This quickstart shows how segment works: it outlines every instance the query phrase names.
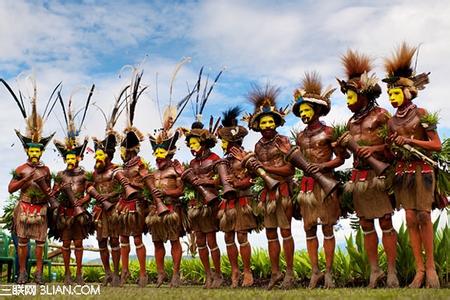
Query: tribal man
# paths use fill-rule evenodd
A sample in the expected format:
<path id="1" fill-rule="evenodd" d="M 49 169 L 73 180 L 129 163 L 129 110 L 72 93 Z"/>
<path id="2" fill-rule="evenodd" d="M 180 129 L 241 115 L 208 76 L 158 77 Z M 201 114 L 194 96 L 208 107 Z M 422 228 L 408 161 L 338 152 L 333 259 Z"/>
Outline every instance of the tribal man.
<path id="1" fill-rule="evenodd" d="M 177 148 L 176 145 L 179 135 L 179 131 L 171 131 L 174 119 L 176 119 L 176 111 L 175 107 L 169 106 L 164 113 L 162 129 L 150 136 L 150 141 L 156 161 L 157 169 L 150 174 L 145 180 L 146 186 L 151 192 L 153 200 L 149 210 L 149 214 L 146 219 L 147 224 L 151 233 L 155 249 L 155 257 L 158 276 L 156 286 L 160 287 L 167 276 L 164 270 L 165 242 L 170 241 L 171 245 L 171 253 L 173 261 L 173 273 L 169 287 L 179 287 L 181 283 L 180 272 L 180 266 L 182 255 L 182 250 L 180 239 L 185 233 L 182 221 L 185 216 L 183 212 L 183 208 L 179 198 L 183 195 L 184 188 L 181 176 L 183 172 L 183 166 L 176 160 L 172 160 Z"/>
<path id="2" fill-rule="evenodd" d="M 129 268 L 130 236 L 133 237 L 139 264 L 139 270 L 138 287 L 145 287 L 148 282 L 148 278 L 146 270 L 146 249 L 141 235 L 146 232 L 145 217 L 148 212 L 148 207 L 147 202 L 142 193 L 144 186 L 144 179 L 148 174 L 147 164 L 143 160 L 138 154 L 140 150 L 140 143 L 144 140 L 144 136 L 133 124 L 136 105 L 139 97 L 146 88 L 139 86 L 143 73 L 134 68 L 134 71 L 131 84 L 124 89 L 130 89 L 130 91 L 122 93 L 129 95 L 130 99 L 127 99 L 127 126 L 124 130 L 124 137 L 121 142 L 120 153 L 123 161 L 122 172 L 117 173 L 119 181 L 123 188 L 123 192 L 116 207 L 116 211 L 119 219 L 119 231 L 121 252 L 122 270 L 120 285 L 123 286 L 130 275 Z"/>
<path id="3" fill-rule="evenodd" d="M 220 287 L 223 281 L 220 262 L 220 252 L 216 238 L 216 233 L 219 229 L 219 222 L 217 217 L 218 209 L 218 191 L 217 189 L 220 184 L 218 177 L 215 173 L 215 165 L 221 159 L 210 150 L 216 145 L 216 138 L 212 130 L 204 129 L 202 122 L 198 121 L 193 123 L 191 129 L 186 134 L 186 142 L 194 158 L 190 162 L 189 167 L 183 174 L 183 179 L 194 187 L 197 191 L 196 196 L 189 204 L 188 213 L 191 229 L 195 234 L 197 246 L 200 258 L 204 267 L 206 275 L 205 288 L 216 288 Z M 210 251 L 214 267 L 214 273 L 210 270 L 209 253 Z"/>
<path id="4" fill-rule="evenodd" d="M 436 129 L 437 120 L 423 108 L 419 108 L 411 101 L 417 97 L 418 90 L 422 90 L 429 81 L 428 77 L 429 73 L 424 73 L 416 75 L 411 65 L 413 56 L 418 48 L 408 46 L 404 42 L 393 57 L 385 60 L 385 66 L 387 77 L 383 81 L 387 83 L 389 99 L 393 107 L 397 109 L 394 116 L 388 122 L 390 136 L 388 140 L 393 144 L 392 149 L 396 159 L 394 191 L 398 204 L 405 209 L 407 226 L 411 244 L 416 264 L 416 274 L 412 282 L 409 286 L 413 288 L 421 287 L 426 277 L 426 286 L 432 288 L 438 288 L 440 285 L 438 276 L 436 272 L 433 251 L 433 227 L 430 214 L 434 200 L 435 186 L 435 175 L 432 167 L 420 158 L 418 158 L 408 151 L 412 147 L 426 156 L 430 156 L 432 152 L 441 151 L 441 142 Z M 426 263 L 423 262 L 422 247 L 425 251 Z"/>
<path id="5" fill-rule="evenodd" d="M 34 276 L 36 284 L 44 284 L 42 273 L 43 267 L 43 251 L 45 242 L 47 238 L 47 214 L 48 202 L 52 196 L 50 188 L 51 175 L 48 167 L 43 164 L 40 159 L 47 145 L 52 138 L 54 133 L 47 137 L 42 137 L 43 125 L 43 119 L 37 112 L 36 104 L 37 106 L 36 92 L 31 100 L 32 111 L 28 117 L 23 103 L 18 102 L 17 97 L 7 83 L 2 78 L 1 81 L 7 88 L 16 101 L 27 124 L 26 135 L 22 135 L 17 129 L 15 131 L 21 142 L 28 157 L 27 162 L 19 166 L 14 170 L 12 178 L 8 186 L 8 192 L 13 193 L 20 190 L 19 201 L 14 210 L 13 225 L 18 238 L 19 275 L 17 281 L 18 284 L 25 284 L 28 279 L 26 260 L 28 253 L 28 243 L 30 239 L 34 239 L 36 243 L 35 253 L 36 259 L 36 272 Z"/>
<path id="6" fill-rule="evenodd" d="M 398 287 L 399 283 L 397 278 L 395 265 L 396 259 L 397 234 L 392 224 L 393 207 L 386 189 L 384 176 L 377 176 L 373 166 L 368 163 L 368 158 L 373 158 L 382 161 L 386 161 L 386 146 L 381 133 L 385 127 L 390 117 L 389 113 L 384 109 L 378 106 L 376 99 L 381 93 L 381 89 L 374 74 L 369 76 L 372 66 L 371 59 L 367 56 L 350 50 L 343 56 L 342 60 L 348 80 L 338 80 L 342 91 L 347 97 L 347 106 L 354 114 L 348 122 L 347 126 L 351 137 L 358 146 L 353 156 L 354 160 L 351 180 L 346 185 L 346 189 L 353 192 L 353 202 L 361 226 L 364 233 L 364 243 L 371 269 L 370 280 L 368 287 L 375 288 L 384 275 L 378 264 L 378 237 L 374 225 L 374 220 L 378 218 L 382 233 L 382 241 L 387 258 L 387 287 Z"/>
<path id="7" fill-rule="evenodd" d="M 266 182 L 263 190 L 260 196 L 260 202 L 259 206 L 263 208 L 264 212 L 264 225 L 268 242 L 268 246 L 272 273 L 268 288 L 270 290 L 279 282 L 283 280 L 282 288 L 288 289 L 293 287 L 294 281 L 293 263 L 294 247 L 294 243 L 291 231 L 291 222 L 293 214 L 292 193 L 292 177 L 295 172 L 295 168 L 289 163 L 284 161 L 284 154 L 278 149 L 277 142 L 290 150 L 290 143 L 288 137 L 278 134 L 276 128 L 282 126 L 285 122 L 284 118 L 288 109 L 278 109 L 276 106 L 276 99 L 280 90 L 273 86 L 266 85 L 265 88 L 255 87 L 248 97 L 255 107 L 254 113 L 245 117 L 249 124 L 249 128 L 262 134 L 262 138 L 255 145 L 255 153 L 256 159 L 250 162 L 248 167 L 252 170 L 263 169 L 263 173 L 269 177 L 281 182 L 276 188 L 270 189 Z M 280 270 L 280 245 L 277 230 L 279 227 L 283 242 L 283 247 L 286 264 L 286 272 L 284 277 Z"/>
<path id="8" fill-rule="evenodd" d="M 255 229 L 257 225 L 255 217 L 251 206 L 252 198 L 252 193 L 251 189 L 252 181 L 250 175 L 244 167 L 242 167 L 241 162 L 231 155 L 230 150 L 233 147 L 242 148 L 242 144 L 244 137 L 248 134 L 248 130 L 242 126 L 238 125 L 237 118 L 242 110 L 238 106 L 223 112 L 222 126 L 218 130 L 218 135 L 222 142 L 222 146 L 225 156 L 224 160 L 226 168 L 226 173 L 222 175 L 220 169 L 218 174 L 225 177 L 228 184 L 235 190 L 234 197 L 222 200 L 218 215 L 220 223 L 220 230 L 225 233 L 225 239 L 226 247 L 232 271 L 231 278 L 232 282 L 231 287 L 236 288 L 239 282 L 238 251 L 235 241 L 235 233 L 240 246 L 240 252 L 242 259 L 244 270 L 242 286 L 248 287 L 253 285 L 253 277 L 250 264 L 251 260 L 251 247 L 248 238 L 248 233 Z"/>
<path id="9" fill-rule="evenodd" d="M 120 172 L 115 164 L 112 162 L 119 137 L 117 132 L 113 131 L 113 125 L 116 121 L 109 121 L 107 127 L 105 139 L 101 140 L 93 137 L 95 154 L 95 165 L 92 180 L 87 190 L 90 196 L 97 200 L 93 210 L 93 216 L 96 229 L 98 243 L 100 251 L 100 257 L 105 271 L 105 275 L 103 285 L 111 284 L 113 286 L 119 286 L 119 274 L 120 248 L 118 232 L 119 228 L 118 217 L 116 213 L 116 205 L 118 202 L 121 191 L 120 185 L 116 178 L 116 172 Z M 108 245 L 108 239 L 111 249 L 111 253 L 114 270 L 115 273 L 111 272 Z"/>
<path id="10" fill-rule="evenodd" d="M 79 162 L 83 159 L 85 150 L 89 139 L 85 137 L 83 142 L 79 143 L 77 139 L 83 124 L 84 117 L 78 128 L 75 127 L 74 116 L 72 109 L 72 99 L 70 97 L 67 111 L 62 101 L 60 101 L 66 122 L 67 132 L 64 142 L 55 141 L 54 144 L 66 164 L 66 169 L 57 173 L 53 189 L 54 195 L 59 195 L 59 199 L 61 203 L 58 210 L 56 221 L 56 230 L 58 238 L 63 242 L 62 249 L 65 271 L 65 277 L 64 284 L 72 284 L 70 265 L 71 242 L 73 241 L 75 247 L 76 269 L 76 284 L 84 284 L 82 272 L 83 239 L 87 238 L 90 232 L 91 224 L 90 216 L 83 207 L 86 204 L 90 201 L 90 196 L 86 192 L 88 180 L 85 170 L 79 166 Z M 89 106 L 89 101 L 95 87 L 93 85 L 85 107 L 84 116 Z"/>
<path id="11" fill-rule="evenodd" d="M 328 178 L 333 178 L 332 170 L 344 163 L 343 151 L 338 151 L 332 146 L 333 138 L 333 128 L 325 125 L 319 118 L 328 114 L 330 110 L 330 97 L 335 89 L 329 88 L 322 92 L 322 86 L 318 72 L 306 73 L 301 87 L 294 92 L 295 102 L 292 109 L 294 114 L 301 119 L 306 126 L 305 130 L 297 134 L 296 144 L 309 164 L 301 181 L 301 189 L 298 197 L 306 235 L 307 250 L 311 261 L 312 271 L 309 288 L 315 288 L 320 280 L 324 277 L 324 288 L 333 288 L 332 268 L 335 246 L 335 240 L 333 228 L 339 218 L 340 212 L 339 200 L 336 193 L 332 193 L 327 198 L 323 189 L 310 175 L 319 172 Z M 321 224 L 324 237 L 323 245 L 325 253 L 326 267 L 325 275 L 319 270 L 318 261 L 318 250 L 317 225 Z"/>

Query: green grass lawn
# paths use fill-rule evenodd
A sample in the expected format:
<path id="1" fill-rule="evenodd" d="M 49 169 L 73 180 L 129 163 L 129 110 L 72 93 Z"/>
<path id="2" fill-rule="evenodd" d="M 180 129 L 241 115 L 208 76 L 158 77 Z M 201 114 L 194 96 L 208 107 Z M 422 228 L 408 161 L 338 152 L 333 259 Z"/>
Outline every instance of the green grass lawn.
<path id="1" fill-rule="evenodd" d="M 158 289 L 151 285 L 145 288 L 141 289 L 133 285 L 129 285 L 122 288 L 100 288 L 100 296 L 79 296 L 76 298 L 91 299 L 120 299 L 124 300 L 139 299 L 194 299 L 198 300 L 217 299 L 233 299 L 237 300 L 250 299 L 309 299 L 313 298 L 328 299 L 400 299 L 450 299 L 450 289 L 446 288 L 437 290 L 427 289 L 380 289 L 372 290 L 360 288 L 350 288 L 328 290 L 322 289 L 310 290 L 302 288 L 287 291 L 279 290 L 267 291 L 261 288 L 237 289 L 224 288 L 216 290 L 205 290 L 200 286 L 187 286 L 175 289 L 164 287 Z M 73 296 L 58 296 L 53 298 L 64 299 L 74 298 Z M 39 299 L 47 299 L 50 297 L 40 295 Z"/>

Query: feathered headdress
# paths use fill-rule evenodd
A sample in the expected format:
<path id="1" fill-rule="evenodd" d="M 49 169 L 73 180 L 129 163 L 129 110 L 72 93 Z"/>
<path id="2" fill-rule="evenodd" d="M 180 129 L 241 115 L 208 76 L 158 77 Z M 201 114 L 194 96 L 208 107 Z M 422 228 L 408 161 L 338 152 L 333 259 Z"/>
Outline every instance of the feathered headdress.
<path id="1" fill-rule="evenodd" d="M 229 109 L 223 112 L 222 122 L 222 126 L 217 130 L 218 136 L 221 139 L 225 140 L 229 142 L 241 142 L 248 133 L 248 130 L 244 127 L 238 124 L 238 117 L 242 110 L 238 105 L 234 107 Z"/>
<path id="2" fill-rule="evenodd" d="M 277 108 L 276 105 L 277 97 L 280 91 L 277 87 L 266 84 L 265 87 L 254 85 L 252 90 L 247 97 L 250 102 L 254 105 L 255 109 L 253 114 L 246 114 L 242 119 L 248 123 L 249 128 L 255 131 L 260 131 L 259 126 L 259 120 L 262 116 L 267 115 L 273 115 L 277 127 L 278 126 L 282 126 L 285 122 L 284 118 L 289 111 L 288 106 L 284 108 Z"/>
<path id="3" fill-rule="evenodd" d="M 384 64 L 387 75 L 382 81 L 387 83 L 389 89 L 397 87 L 405 88 L 410 94 L 408 99 L 414 99 L 417 95 L 417 91 L 425 88 L 425 85 L 429 83 L 429 72 L 415 75 L 415 70 L 412 66 L 412 60 L 414 55 L 418 49 L 417 47 L 412 47 L 403 42 L 391 59 L 386 58 Z"/>
<path id="4" fill-rule="evenodd" d="M 169 103 L 166 107 L 162 117 L 162 127 L 156 130 L 155 130 L 153 134 L 149 134 L 149 138 L 153 151 L 159 148 L 162 148 L 170 152 L 168 154 L 174 154 L 176 150 L 176 143 L 180 135 L 180 131 L 176 130 L 171 130 L 192 96 L 196 90 L 195 88 L 191 91 L 180 101 L 176 105 L 172 105 L 172 97 L 173 85 L 177 74 L 183 65 L 190 62 L 190 57 L 182 59 L 176 66 L 173 73 L 170 84 L 169 91 Z M 159 101 L 157 97 L 158 102 L 157 104 L 159 110 Z"/>
<path id="5" fill-rule="evenodd" d="M 54 143 L 56 148 L 63 158 L 65 158 L 67 154 L 74 154 L 79 157 L 83 158 L 85 149 L 86 149 L 88 142 L 88 137 L 83 138 L 85 139 L 80 143 L 78 140 L 88 109 L 90 105 L 90 101 L 94 91 L 96 85 L 92 85 L 90 90 L 85 104 L 83 108 L 78 111 L 74 113 L 73 108 L 73 103 L 72 98 L 76 91 L 72 93 L 69 99 L 67 109 L 65 105 L 60 91 L 58 91 L 58 97 L 62 110 L 66 126 L 66 136 L 63 142 L 55 140 Z M 75 123 L 75 119 L 77 115 L 82 112 L 82 117 L 78 127 L 77 127 Z"/>
<path id="6" fill-rule="evenodd" d="M 373 72 L 370 76 L 369 73 L 373 70 L 372 59 L 368 56 L 352 50 L 348 50 L 346 54 L 340 58 L 344 67 L 347 79 L 348 80 L 341 80 L 336 78 L 340 86 L 342 93 L 346 94 L 348 90 L 352 90 L 358 94 L 366 96 L 369 101 L 373 101 L 381 95 L 381 88 L 378 83 L 378 79 Z"/>
<path id="7" fill-rule="evenodd" d="M 202 80 L 203 66 L 200 70 L 197 82 L 194 88 L 197 93 L 195 103 L 195 122 L 191 126 L 191 130 L 188 130 L 185 134 L 187 143 L 191 137 L 195 137 L 199 138 L 201 142 L 205 147 L 210 148 L 214 147 L 217 141 L 216 136 L 217 129 L 220 122 L 220 117 L 214 124 L 214 119 L 211 115 L 209 123 L 209 129 L 204 129 L 204 125 L 202 122 L 202 114 L 208 99 L 214 87 L 224 70 L 222 69 L 216 76 L 213 82 L 210 86 L 208 85 L 209 77 L 207 75 L 206 81 L 203 87 L 203 89 L 201 92 L 201 82 Z M 202 94 L 200 97 L 200 92 Z"/>
<path id="8" fill-rule="evenodd" d="M 56 133 L 52 133 L 49 137 L 42 137 L 43 126 L 54 107 L 57 100 L 52 101 L 54 94 L 61 86 L 61 82 L 56 86 L 48 100 L 42 116 L 37 112 L 37 91 L 35 79 L 32 75 L 28 78 L 31 80 L 33 88 L 33 94 L 30 98 L 31 108 L 31 113 L 27 113 L 27 110 L 25 106 L 22 91 L 18 91 L 19 98 L 4 79 L 0 79 L 3 84 L 11 95 L 17 104 L 26 123 L 26 134 L 22 135 L 19 130 L 15 130 L 16 134 L 20 140 L 24 148 L 27 149 L 30 147 L 37 147 L 43 150 Z"/>
<path id="9" fill-rule="evenodd" d="M 110 117 L 108 118 L 103 110 L 94 103 L 93 105 L 101 112 L 104 118 L 106 124 L 105 133 L 105 137 L 102 141 L 95 137 L 93 137 L 94 147 L 95 152 L 99 149 L 104 151 L 112 159 L 114 155 L 117 144 L 121 139 L 120 134 L 114 130 L 114 126 L 115 126 L 119 117 L 124 110 L 126 106 L 125 92 L 128 87 L 122 89 L 118 97 L 116 97 L 112 111 Z"/>
<path id="10" fill-rule="evenodd" d="M 144 139 L 144 135 L 133 125 L 136 106 L 139 98 L 142 94 L 149 86 L 141 86 L 141 80 L 143 75 L 143 71 L 139 71 L 138 69 L 133 67 L 133 73 L 130 84 L 126 86 L 123 92 L 125 96 L 126 101 L 126 105 L 127 127 L 123 130 L 124 136 L 121 142 L 121 146 L 124 147 L 128 150 L 132 150 L 137 148 Z"/>
<path id="11" fill-rule="evenodd" d="M 299 108 L 302 103 L 307 102 L 322 106 L 321 107 L 321 115 L 324 116 L 328 114 L 330 110 L 331 106 L 330 95 L 337 89 L 329 86 L 322 92 L 322 85 L 320 75 L 316 72 L 307 72 L 302 80 L 301 87 L 294 91 L 294 104 L 292 109 L 294 114 L 298 117 L 300 117 Z"/>

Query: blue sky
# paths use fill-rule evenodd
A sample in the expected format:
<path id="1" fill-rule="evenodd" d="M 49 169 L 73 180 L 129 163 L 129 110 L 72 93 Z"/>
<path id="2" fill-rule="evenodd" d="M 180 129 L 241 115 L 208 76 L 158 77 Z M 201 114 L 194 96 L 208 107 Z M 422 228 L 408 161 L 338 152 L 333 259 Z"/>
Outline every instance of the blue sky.
<path id="1" fill-rule="evenodd" d="M 443 1 L 181 1 L 38 1 L 6 0 L 0 2 L 0 76 L 6 79 L 14 88 L 31 89 L 25 77 L 33 71 L 36 76 L 39 102 L 43 104 L 56 84 L 63 80 L 63 95 L 67 98 L 74 89 L 96 83 L 93 101 L 108 111 L 114 98 L 127 79 L 127 73 L 119 79 L 118 73 L 123 65 L 141 63 L 145 71 L 144 82 L 150 88 L 138 105 L 136 124 L 144 133 L 160 126 L 155 101 L 155 74 L 158 73 L 158 88 L 160 101 L 167 104 L 169 80 L 176 63 L 183 57 L 191 57 L 193 61 L 183 67 L 175 83 L 174 99 L 180 99 L 186 92 L 186 83 L 194 84 L 197 72 L 202 65 L 213 76 L 223 67 L 227 67 L 207 106 L 204 116 L 215 115 L 234 104 L 242 104 L 247 111 L 253 109 L 244 100 L 252 82 L 263 84 L 268 81 L 281 87 L 280 105 L 291 103 L 292 93 L 305 71 L 317 70 L 321 74 L 324 85 L 337 85 L 335 78 L 344 76 L 339 58 L 349 47 L 367 53 L 375 59 L 375 71 L 379 78 L 383 78 L 382 58 L 390 55 L 395 47 L 403 41 L 416 45 L 422 42 L 417 72 L 431 71 L 431 82 L 415 102 L 431 111 L 440 111 L 441 119 L 439 130 L 442 137 L 450 134 L 450 102 L 447 98 L 450 41 L 447 37 L 450 33 L 450 7 Z M 24 123 L 12 100 L 4 89 L 0 89 L 1 132 L 0 137 L 0 181 L 3 187 L 0 191 L 0 198 L 7 197 L 8 172 L 26 159 L 12 128 L 24 130 Z M 325 120 L 328 124 L 345 121 L 351 116 L 342 94 L 337 90 L 332 97 L 332 110 Z M 90 136 L 103 136 L 104 125 L 99 112 L 90 110 L 83 133 Z M 43 159 L 54 171 L 62 169 L 64 165 L 50 144 Z M 58 139 L 64 135 L 54 117 L 46 123 L 46 133 L 56 130 Z M 287 133 L 293 127 L 302 129 L 302 125 L 291 114 L 283 131 Z M 188 126 L 192 120 L 192 111 L 186 110 L 180 121 L 179 126 Z M 180 140 L 178 158 L 188 160 L 190 155 Z M 295 237 L 299 247 L 303 244 L 304 234 L 297 223 Z M 147 160 L 152 161 L 149 144 L 145 142 L 141 153 Z M 245 144 L 250 149 L 259 136 L 251 133 Z M 392 111 L 384 92 L 379 100 L 380 105 Z M 82 105 L 86 92 L 74 95 L 77 104 Z M 92 157 L 87 156 L 83 164 L 89 170 L 93 165 Z M 264 236 L 254 236 L 255 243 L 264 247 Z M 122 130 L 124 124 L 121 120 L 117 127 Z"/>

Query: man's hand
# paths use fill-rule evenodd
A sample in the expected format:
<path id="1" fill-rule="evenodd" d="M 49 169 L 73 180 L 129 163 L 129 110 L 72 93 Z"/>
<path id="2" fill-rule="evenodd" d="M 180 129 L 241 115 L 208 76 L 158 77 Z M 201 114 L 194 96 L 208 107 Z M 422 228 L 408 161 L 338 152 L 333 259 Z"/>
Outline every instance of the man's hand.
<path id="1" fill-rule="evenodd" d="M 158 198 L 163 198 L 163 194 L 159 189 L 153 188 L 152 191 L 151 191 L 154 196 Z"/>
<path id="2" fill-rule="evenodd" d="M 323 169 L 323 165 L 318 163 L 310 163 L 306 169 L 305 172 L 309 174 L 318 173 L 316 172 L 321 172 Z"/>
<path id="3" fill-rule="evenodd" d="M 246 155 L 245 151 L 237 147 L 234 147 L 234 146 L 230 148 L 230 154 L 237 159 L 237 160 L 242 161 Z"/>
<path id="4" fill-rule="evenodd" d="M 373 155 L 374 150 L 373 147 L 369 146 L 360 146 L 362 147 L 358 147 L 358 149 L 356 151 L 356 155 L 359 157 L 366 159 Z"/>
<path id="5" fill-rule="evenodd" d="M 397 136 L 394 141 L 396 145 L 402 146 L 406 144 L 411 144 L 411 138 L 409 138 L 402 136 Z"/>
<path id="6" fill-rule="evenodd" d="M 185 171 L 183 166 L 178 160 L 174 160 L 173 163 L 174 170 L 175 170 L 178 175 L 180 175 Z"/>

